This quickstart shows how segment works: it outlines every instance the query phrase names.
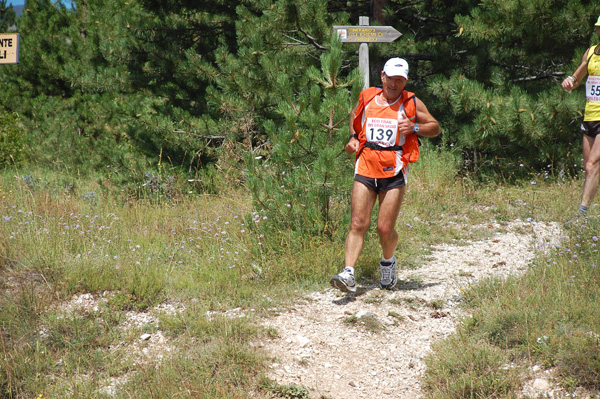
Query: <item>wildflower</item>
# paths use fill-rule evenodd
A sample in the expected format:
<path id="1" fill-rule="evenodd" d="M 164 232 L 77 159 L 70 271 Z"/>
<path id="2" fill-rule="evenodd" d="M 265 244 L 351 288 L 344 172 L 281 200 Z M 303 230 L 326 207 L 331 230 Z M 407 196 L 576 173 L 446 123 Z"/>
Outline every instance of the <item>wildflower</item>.
<path id="1" fill-rule="evenodd" d="M 547 343 L 549 337 L 544 335 L 545 336 L 539 337 L 537 338 L 536 341 L 538 344 L 543 344 Z"/>
<path id="2" fill-rule="evenodd" d="M 530 183 L 531 185 L 535 185 L 538 184 L 534 181 L 531 181 Z"/>

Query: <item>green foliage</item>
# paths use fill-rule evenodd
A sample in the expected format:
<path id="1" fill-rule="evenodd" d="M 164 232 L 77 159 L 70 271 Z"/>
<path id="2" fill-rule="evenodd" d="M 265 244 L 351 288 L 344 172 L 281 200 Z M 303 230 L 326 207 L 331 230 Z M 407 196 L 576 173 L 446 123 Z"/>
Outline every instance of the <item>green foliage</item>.
<path id="1" fill-rule="evenodd" d="M 357 16 L 371 14 L 369 2 L 263 0 L 207 2 L 132 0 L 126 6 L 101 0 L 74 2 L 73 8 L 46 0 L 32 2 L 16 23 L 21 34 L 21 61 L 18 66 L 0 69 L 0 75 L 5 86 L 0 99 L 9 112 L 18 113 L 32 162 L 90 171 L 111 165 L 139 174 L 162 159 L 198 180 L 201 170 L 234 154 L 239 170 L 247 150 L 266 159 L 281 148 L 270 143 L 273 126 L 294 125 L 293 108 L 284 110 L 303 96 L 313 109 L 326 98 L 325 89 L 334 72 L 345 79 L 357 64 L 356 44 L 344 44 L 334 63 L 320 63 L 320 56 L 329 46 L 332 24 L 356 23 Z M 578 171 L 579 146 L 574 138 L 584 100 L 579 92 L 568 96 L 557 86 L 562 77 L 574 69 L 591 39 L 591 25 L 600 11 L 596 3 L 571 1 L 464 1 L 460 2 L 389 0 L 380 14 L 370 15 L 372 24 L 392 25 L 404 35 L 394 43 L 370 46 L 371 81 L 377 82 L 383 61 L 393 55 L 409 59 L 411 74 L 408 90 L 414 90 L 441 122 L 444 134 L 434 142 L 452 146 L 464 156 L 466 169 L 477 172 L 500 171 L 505 178 L 533 173 L 574 174 Z M 14 19 L 4 0 L 0 5 L 2 24 L 12 24 Z M 326 68 L 316 78 L 314 68 Z M 303 124 L 316 124 L 304 116 Z M 319 81 L 321 95 L 313 86 Z"/>
<path id="2" fill-rule="evenodd" d="M 563 339 L 556 361 L 560 376 L 565 383 L 572 382 L 573 386 L 568 388 L 573 388 L 579 386 L 595 390 L 600 390 L 600 341 L 597 333 L 592 331 L 585 331 L 581 330 L 571 334 Z"/>
<path id="3" fill-rule="evenodd" d="M 14 113 L 9 113 L 0 106 L 0 168 L 18 164 L 24 159 L 26 158 L 25 147 L 24 133 L 18 119 L 18 116 Z"/>
<path id="4" fill-rule="evenodd" d="M 13 27 L 15 23 L 16 15 L 13 8 L 12 3 L 7 7 L 8 0 L 0 0 L 0 32 L 8 32 L 9 28 Z"/>
<path id="5" fill-rule="evenodd" d="M 311 66 L 307 72 L 310 81 L 296 91 L 290 90 L 293 86 L 285 76 L 280 77 L 278 91 L 272 93 L 279 105 L 274 110 L 282 119 L 278 125 L 272 120 L 263 123 L 271 150 L 268 159 L 258 159 L 252 154 L 248 154 L 247 163 L 249 170 L 248 184 L 258 207 L 264 209 L 268 218 L 267 223 L 260 224 L 271 231 L 288 230 L 295 231 L 299 237 L 306 235 L 335 235 L 343 212 L 350 184 L 348 158 L 343 149 L 348 137 L 347 126 L 353 99 L 349 90 L 352 86 L 356 89 L 359 81 L 356 72 L 345 79 L 341 74 L 341 45 L 334 36 L 329 51 L 321 55 L 321 71 Z"/>
<path id="6" fill-rule="evenodd" d="M 274 382 L 266 380 L 262 384 L 271 392 L 272 392 L 275 398 L 290 399 L 310 399 L 310 392 L 305 387 L 298 385 L 294 384 L 286 385 L 279 385 Z"/>
<path id="7" fill-rule="evenodd" d="M 557 89 L 553 96 L 531 94 L 514 85 L 508 95 L 503 87 L 485 90 L 485 84 L 468 79 L 463 75 L 457 75 L 449 79 L 436 79 L 431 86 L 441 100 L 447 105 L 446 110 L 456 117 L 445 125 L 446 129 L 456 130 L 456 134 L 448 138 L 463 155 L 467 166 L 472 170 L 493 170 L 505 177 L 524 176 L 527 172 L 544 170 L 552 174 L 573 174 L 577 172 L 579 149 L 579 141 L 574 141 L 574 132 L 577 121 L 573 115 L 577 115 L 578 100 Z"/>
<path id="8" fill-rule="evenodd" d="M 448 68 L 433 80 L 428 91 L 440 101 L 434 103 L 434 115 L 438 115 L 451 143 L 463 152 L 469 170 L 481 173 L 500 171 L 505 178 L 523 176 L 527 173 L 544 171 L 559 174 L 575 174 L 578 170 L 580 151 L 576 132 L 581 119 L 584 98 L 581 94 L 568 95 L 560 87 L 560 81 L 576 68 L 593 32 L 591 22 L 600 12 L 597 4 L 571 1 L 566 4 L 550 0 L 538 2 L 506 1 L 502 2 L 488 0 L 455 16 L 454 51 L 462 49 L 454 68 Z"/>
<path id="9" fill-rule="evenodd" d="M 428 368 L 424 383 L 428 398 L 450 399 L 471 398 L 517 398 L 516 392 L 520 384 L 519 379 L 519 371 L 515 368 L 505 367 L 507 359 L 499 349 L 484 342 L 477 342 L 462 338 L 462 336 L 453 336 L 434 347 L 436 357 L 429 356 L 426 360 Z"/>

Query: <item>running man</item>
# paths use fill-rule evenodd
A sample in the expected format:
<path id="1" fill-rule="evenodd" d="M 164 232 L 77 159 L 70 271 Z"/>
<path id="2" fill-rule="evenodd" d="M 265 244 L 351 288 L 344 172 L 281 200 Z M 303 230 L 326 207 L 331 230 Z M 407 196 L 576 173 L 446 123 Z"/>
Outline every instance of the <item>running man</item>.
<path id="1" fill-rule="evenodd" d="M 379 202 L 377 229 L 382 250 L 382 258 L 380 264 L 381 288 L 391 290 L 397 283 L 395 250 L 398 242 L 398 234 L 395 229 L 395 225 L 406 189 L 408 174 L 408 164 L 417 160 L 419 155 L 419 137 L 436 137 L 440 132 L 439 124 L 429 112 L 425 104 L 412 93 L 405 90 L 408 79 L 409 64 L 402 58 L 393 58 L 387 61 L 381 73 L 382 88 L 371 87 L 362 91 L 357 105 L 351 113 L 350 126 L 350 138 L 344 149 L 350 154 L 356 153 L 355 169 L 351 205 L 351 226 L 345 242 L 345 268 L 331 279 L 331 285 L 344 292 L 356 292 L 354 271 L 364 244 L 364 237 L 369 227 L 372 211 L 377 199 Z"/>
<path id="2" fill-rule="evenodd" d="M 600 178 L 600 140 L 597 136 L 600 131 L 600 45 L 595 45 L 586 50 L 583 55 L 581 63 L 573 74 L 564 79 L 561 85 L 566 91 L 570 92 L 581 84 L 586 75 L 588 76 L 585 86 L 586 96 L 586 102 L 584 114 L 584 120 L 580 128 L 583 134 L 583 150 L 585 174 L 581 203 L 574 219 L 566 223 L 569 223 L 587 217 L 588 209 L 598 189 Z M 595 25 L 597 34 L 600 40 L 600 16 Z"/>

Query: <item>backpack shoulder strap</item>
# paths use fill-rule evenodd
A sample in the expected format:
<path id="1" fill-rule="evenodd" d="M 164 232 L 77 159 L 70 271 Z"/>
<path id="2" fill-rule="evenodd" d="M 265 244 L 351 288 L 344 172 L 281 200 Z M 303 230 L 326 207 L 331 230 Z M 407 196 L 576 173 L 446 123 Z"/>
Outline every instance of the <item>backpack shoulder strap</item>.
<path id="1" fill-rule="evenodd" d="M 406 104 L 410 102 L 412 99 L 412 104 L 414 108 L 414 116 L 409 118 L 414 123 L 416 120 L 416 96 L 414 93 L 410 92 L 405 92 L 406 97 L 403 104 L 404 104 L 406 110 Z"/>
<path id="2" fill-rule="evenodd" d="M 354 129 L 357 133 L 362 129 L 361 121 L 363 112 L 366 105 L 377 95 L 383 91 L 383 89 L 375 87 L 370 87 L 360 92 L 358 104 L 356 109 L 354 123 Z"/>

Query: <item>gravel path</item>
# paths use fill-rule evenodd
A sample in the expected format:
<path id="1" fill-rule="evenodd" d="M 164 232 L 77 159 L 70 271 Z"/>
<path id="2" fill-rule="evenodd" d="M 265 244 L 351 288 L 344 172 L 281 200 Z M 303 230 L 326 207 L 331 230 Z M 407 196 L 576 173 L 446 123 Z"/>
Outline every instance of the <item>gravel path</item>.
<path id="1" fill-rule="evenodd" d="M 559 243 L 562 231 L 557 223 L 531 223 L 518 220 L 510 223 L 480 226 L 498 231 L 488 240 L 464 242 L 459 245 L 440 245 L 433 248 L 433 253 L 418 270 L 399 270 L 397 291 L 382 291 L 373 283 L 360 283 L 356 295 L 347 295 L 330 288 L 309 295 L 281 314 L 265 321 L 266 326 L 274 327 L 278 332 L 278 337 L 258 343 L 273 357 L 269 376 L 281 385 L 297 384 L 309 389 L 311 399 L 390 398 L 422 398 L 420 379 L 425 371 L 424 358 L 430 351 L 432 343 L 454 333 L 461 311 L 458 305 L 461 300 L 461 291 L 487 276 L 504 276 L 523 273 L 537 252 Z M 531 383 L 528 395 L 549 394 L 551 389 L 547 384 Z"/>

